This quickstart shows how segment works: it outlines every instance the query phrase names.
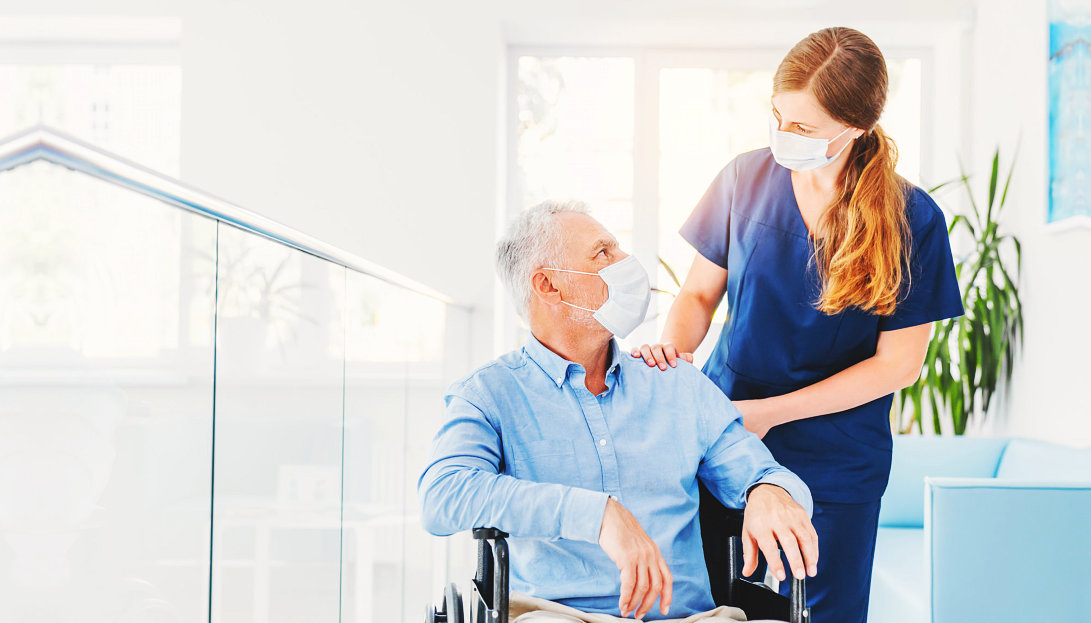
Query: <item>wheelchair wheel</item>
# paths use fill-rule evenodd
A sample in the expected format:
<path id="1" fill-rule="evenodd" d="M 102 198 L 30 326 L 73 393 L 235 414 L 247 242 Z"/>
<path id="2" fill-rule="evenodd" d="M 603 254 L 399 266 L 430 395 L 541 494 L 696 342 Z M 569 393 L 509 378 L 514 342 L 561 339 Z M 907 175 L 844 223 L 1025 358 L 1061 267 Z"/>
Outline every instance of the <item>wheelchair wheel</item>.
<path id="1" fill-rule="evenodd" d="M 426 608 L 425 623 L 466 623 L 462 599 L 459 591 L 455 583 L 451 583 L 445 587 L 442 599 L 435 609 L 430 605 Z"/>
<path id="2" fill-rule="evenodd" d="M 463 602 L 460 593 L 456 584 L 452 582 L 445 587 L 444 598 L 446 614 L 446 623 L 466 623 L 464 613 Z"/>

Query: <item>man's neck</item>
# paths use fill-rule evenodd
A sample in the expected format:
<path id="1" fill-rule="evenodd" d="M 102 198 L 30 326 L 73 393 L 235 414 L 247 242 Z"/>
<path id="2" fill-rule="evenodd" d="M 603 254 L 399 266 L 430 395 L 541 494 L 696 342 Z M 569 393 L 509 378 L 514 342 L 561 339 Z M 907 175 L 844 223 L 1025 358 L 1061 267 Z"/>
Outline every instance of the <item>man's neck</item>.
<path id="1" fill-rule="evenodd" d="M 585 371 L 585 384 L 588 390 L 597 395 L 606 390 L 605 379 L 607 367 L 610 363 L 612 337 L 606 334 L 605 338 L 600 334 L 590 335 L 583 333 L 550 332 L 546 330 L 531 330 L 535 338 L 547 348 L 562 358 L 581 365 Z"/>

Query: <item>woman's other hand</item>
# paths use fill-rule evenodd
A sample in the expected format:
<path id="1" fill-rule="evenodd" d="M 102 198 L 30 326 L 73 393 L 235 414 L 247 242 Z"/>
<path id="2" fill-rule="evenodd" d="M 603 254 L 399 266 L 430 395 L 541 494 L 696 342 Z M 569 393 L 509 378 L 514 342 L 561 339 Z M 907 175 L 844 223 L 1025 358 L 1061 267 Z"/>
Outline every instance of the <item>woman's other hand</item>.
<path id="1" fill-rule="evenodd" d="M 771 428 L 779 424 L 768 407 L 769 402 L 762 400 L 739 400 L 731 402 L 739 411 L 742 416 L 744 427 L 760 438 L 764 438 Z"/>

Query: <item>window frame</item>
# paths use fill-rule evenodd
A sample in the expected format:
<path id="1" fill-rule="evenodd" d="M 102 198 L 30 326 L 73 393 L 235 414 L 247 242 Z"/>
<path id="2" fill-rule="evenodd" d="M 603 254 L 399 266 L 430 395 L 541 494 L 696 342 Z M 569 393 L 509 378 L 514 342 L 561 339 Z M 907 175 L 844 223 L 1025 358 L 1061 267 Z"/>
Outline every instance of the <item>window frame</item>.
<path id="1" fill-rule="evenodd" d="M 0 64 L 44 65 L 48 64 L 175 65 L 181 66 L 181 20 L 173 17 L 139 17 L 6 16 L 0 18 Z"/>

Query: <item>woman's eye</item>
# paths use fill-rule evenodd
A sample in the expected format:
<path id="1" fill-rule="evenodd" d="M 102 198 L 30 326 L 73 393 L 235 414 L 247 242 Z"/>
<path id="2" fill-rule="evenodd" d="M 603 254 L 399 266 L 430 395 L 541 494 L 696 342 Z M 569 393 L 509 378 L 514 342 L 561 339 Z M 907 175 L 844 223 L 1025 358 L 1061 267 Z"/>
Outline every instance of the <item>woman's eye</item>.
<path id="1" fill-rule="evenodd" d="M 798 126 L 797 127 L 797 128 L 800 133 L 805 135 L 810 133 L 810 131 L 805 128 Z"/>

